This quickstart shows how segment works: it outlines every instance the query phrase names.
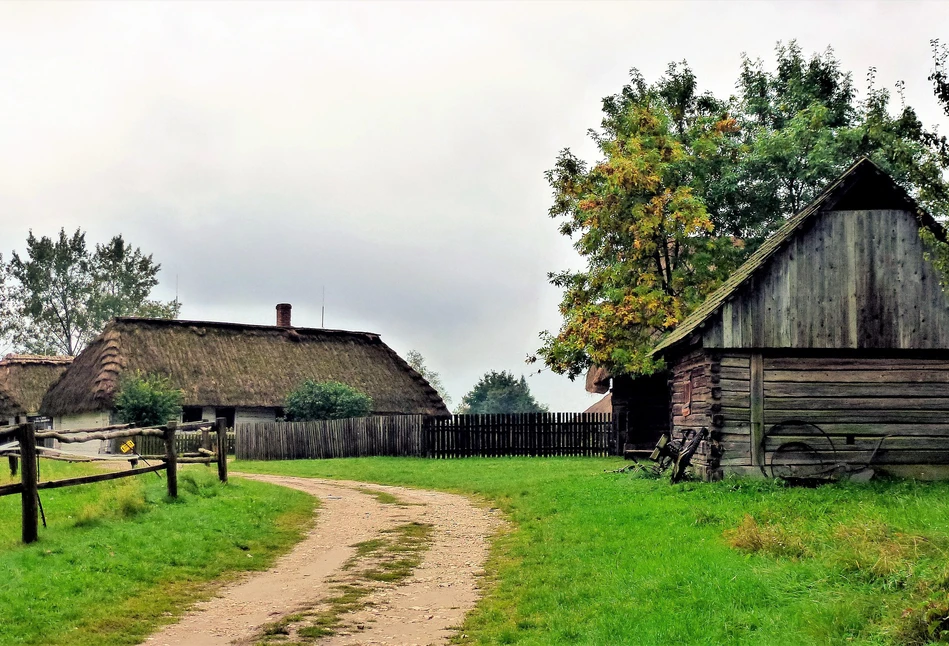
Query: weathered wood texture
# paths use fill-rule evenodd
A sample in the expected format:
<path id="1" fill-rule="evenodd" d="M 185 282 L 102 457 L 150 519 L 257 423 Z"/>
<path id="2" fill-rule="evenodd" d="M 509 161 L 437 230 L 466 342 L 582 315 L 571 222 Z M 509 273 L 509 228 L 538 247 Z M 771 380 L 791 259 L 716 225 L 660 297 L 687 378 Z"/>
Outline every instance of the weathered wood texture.
<path id="1" fill-rule="evenodd" d="M 712 439 L 723 425 L 721 377 L 723 367 L 719 355 L 697 349 L 681 357 L 673 366 L 671 384 L 671 420 L 672 438 L 681 441 L 692 433 L 707 430 L 711 437 L 702 443 L 692 459 L 696 471 L 704 478 L 716 478 L 718 451 L 717 442 Z"/>
<path id="2" fill-rule="evenodd" d="M 482 415 L 459 415 L 451 417 L 405 416 L 362 418 L 316 422 L 298 422 L 239 424 L 237 428 L 236 454 L 238 459 L 271 460 L 379 456 L 432 457 L 440 458 L 482 456 L 533 455 L 607 455 L 613 432 L 611 414 L 557 413 L 538 414 Z"/>
<path id="3" fill-rule="evenodd" d="M 764 356 L 762 360 L 763 424 L 765 439 L 760 446 L 762 461 L 753 460 L 756 444 L 752 437 L 747 408 L 735 404 L 744 404 L 743 394 L 751 390 L 751 361 L 748 357 L 729 356 L 722 359 L 723 369 L 744 370 L 749 380 L 739 380 L 737 372 L 726 382 L 730 392 L 723 408 L 724 424 L 718 437 L 723 453 L 720 463 L 724 468 L 779 465 L 831 465 L 837 462 L 861 466 L 871 459 L 873 466 L 949 464 L 949 362 L 945 357 L 929 359 L 918 357 Z M 802 443 L 807 446 L 795 446 L 790 443 Z"/>
<path id="4" fill-rule="evenodd" d="M 609 454 L 613 440 L 613 426 L 611 413 L 526 413 L 520 414 L 477 415 L 457 415 L 450 418 L 434 418 L 430 427 L 428 454 L 435 458 L 484 457 L 501 456 L 603 456 Z"/>
<path id="5" fill-rule="evenodd" d="M 924 257 L 925 250 L 919 236 L 919 223 L 911 212 L 895 210 L 831 211 L 816 219 L 790 241 L 711 318 L 702 337 L 705 348 L 840 348 L 863 349 L 949 349 L 949 300 L 940 288 L 938 273 Z"/>
<path id="6" fill-rule="evenodd" d="M 22 462 L 21 471 L 22 543 L 34 543 L 38 538 L 38 476 L 35 428 L 33 424 L 28 423 L 20 426 L 19 433 L 20 458 Z"/>
<path id="7" fill-rule="evenodd" d="M 425 428 L 427 417 L 419 415 L 410 415 L 304 422 L 267 422 L 238 424 L 236 430 L 236 459 L 247 460 L 321 459 L 329 458 L 379 456 L 395 456 L 424 457 L 427 450 Z"/>

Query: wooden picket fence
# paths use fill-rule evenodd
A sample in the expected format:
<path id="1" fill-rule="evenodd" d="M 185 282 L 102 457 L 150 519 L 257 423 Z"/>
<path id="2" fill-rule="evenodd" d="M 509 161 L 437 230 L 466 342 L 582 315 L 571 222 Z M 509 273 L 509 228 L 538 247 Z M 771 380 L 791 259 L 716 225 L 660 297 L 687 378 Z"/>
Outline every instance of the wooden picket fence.
<path id="1" fill-rule="evenodd" d="M 610 413 L 541 413 L 537 414 L 457 415 L 451 417 L 409 416 L 388 416 L 314 422 L 282 422 L 237 424 L 235 449 L 237 459 L 256 460 L 313 459 L 380 456 L 447 458 L 501 456 L 601 456 L 610 453 L 613 430 Z"/>
<path id="2" fill-rule="evenodd" d="M 444 458 L 506 456 L 603 456 L 609 454 L 612 431 L 612 418 L 610 413 L 534 413 L 530 414 L 461 415 L 432 419 L 428 456 L 435 458 Z"/>
<path id="3" fill-rule="evenodd" d="M 426 449 L 424 429 L 427 417 L 419 415 L 406 416 L 374 417 L 323 421 L 295 422 L 247 423 L 237 425 L 235 447 L 237 459 L 256 460 L 313 459 L 374 456 L 424 456 Z"/>

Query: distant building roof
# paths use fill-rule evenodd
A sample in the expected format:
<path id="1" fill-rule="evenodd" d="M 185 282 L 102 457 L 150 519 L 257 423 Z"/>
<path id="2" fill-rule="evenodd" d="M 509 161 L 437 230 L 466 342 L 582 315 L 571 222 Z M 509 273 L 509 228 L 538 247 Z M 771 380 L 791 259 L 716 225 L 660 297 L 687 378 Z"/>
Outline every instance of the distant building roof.
<path id="1" fill-rule="evenodd" d="M 584 411 L 584 413 L 612 413 L 612 393 L 607 393 L 607 394 Z"/>
<path id="2" fill-rule="evenodd" d="M 49 356 L 25 354 L 7 354 L 0 362 L 0 415 L 6 416 L 19 415 L 33 415 L 39 411 L 42 399 L 52 384 L 58 380 L 73 360 L 70 356 Z"/>
<path id="3" fill-rule="evenodd" d="M 183 406 L 282 407 L 288 393 L 306 379 L 339 381 L 366 392 L 373 400 L 374 414 L 449 414 L 443 400 L 427 381 L 373 333 L 199 321 L 117 318 L 76 359 L 73 364 L 45 397 L 40 411 L 49 416 L 111 409 L 121 373 L 139 371 L 167 376 L 173 385 L 183 391 Z"/>

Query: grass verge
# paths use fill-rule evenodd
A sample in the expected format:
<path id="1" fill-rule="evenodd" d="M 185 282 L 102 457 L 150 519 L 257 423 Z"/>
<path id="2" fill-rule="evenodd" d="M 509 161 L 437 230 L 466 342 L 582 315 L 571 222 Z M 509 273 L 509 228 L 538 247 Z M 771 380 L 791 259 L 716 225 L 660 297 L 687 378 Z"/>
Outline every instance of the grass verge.
<path id="1" fill-rule="evenodd" d="M 178 500 L 165 497 L 165 481 L 152 474 L 131 478 L 40 492 L 49 527 L 40 529 L 40 541 L 28 546 L 20 545 L 20 497 L 0 497 L 0 638 L 0 645 L 99 646 L 138 644 L 159 625 L 170 622 L 193 602 L 211 596 L 223 582 L 244 571 L 264 569 L 298 540 L 312 521 L 315 498 L 287 488 L 234 478 L 228 485 L 221 485 L 211 471 L 200 465 L 180 470 Z M 41 478 L 47 480 L 98 472 L 93 466 L 42 462 Z M 0 485 L 10 481 L 8 470 L 0 474 Z"/>
<path id="2" fill-rule="evenodd" d="M 733 480 L 712 484 L 690 483 L 679 485 L 604 471 L 622 463 L 605 459 L 487 459 L 439 460 L 370 458 L 344 460 L 237 463 L 242 471 L 336 478 L 437 489 L 479 496 L 508 515 L 515 529 L 496 538 L 487 570 L 486 595 L 468 617 L 456 641 L 483 644 L 785 644 L 923 644 L 942 629 L 949 595 L 949 484 L 896 481 L 831 485 L 813 489 L 792 489 L 775 482 Z"/>

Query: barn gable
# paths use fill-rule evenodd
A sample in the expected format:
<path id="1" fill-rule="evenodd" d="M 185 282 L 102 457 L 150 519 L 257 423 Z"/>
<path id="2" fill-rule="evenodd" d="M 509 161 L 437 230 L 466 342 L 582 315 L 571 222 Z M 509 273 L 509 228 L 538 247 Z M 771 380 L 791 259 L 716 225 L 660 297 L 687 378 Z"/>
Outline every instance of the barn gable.
<path id="1" fill-rule="evenodd" d="M 924 257 L 925 249 L 918 232 L 922 225 L 944 239 L 944 229 L 916 205 L 892 179 L 867 159 L 859 160 L 802 212 L 792 218 L 663 342 L 653 352 L 663 354 L 688 341 L 699 341 L 707 348 L 756 348 L 949 349 L 949 300 L 939 285 L 939 274 Z"/>

